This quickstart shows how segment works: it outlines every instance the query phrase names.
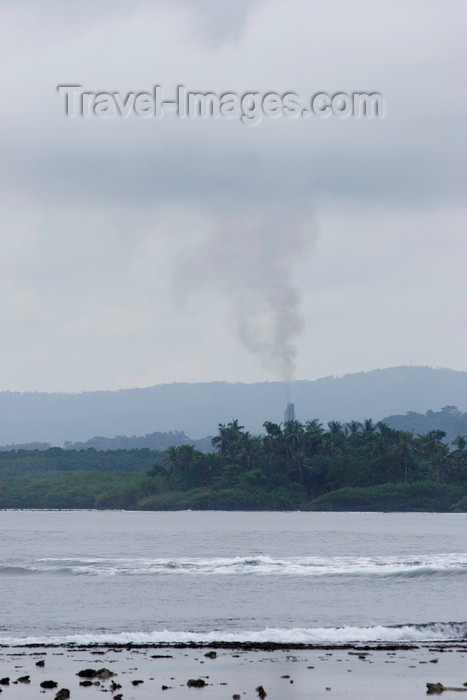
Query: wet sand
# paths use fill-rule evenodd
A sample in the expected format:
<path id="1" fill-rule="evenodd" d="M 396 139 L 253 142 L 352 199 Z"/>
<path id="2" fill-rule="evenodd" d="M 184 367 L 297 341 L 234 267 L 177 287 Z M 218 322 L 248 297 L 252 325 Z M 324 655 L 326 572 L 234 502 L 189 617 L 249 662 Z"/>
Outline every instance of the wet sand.
<path id="1" fill-rule="evenodd" d="M 467 641 L 454 643 L 390 644 L 319 646 L 263 644 L 173 645 L 121 645 L 0 647 L 0 686 L 2 700 L 30 700 L 42 697 L 54 700 L 61 689 L 69 689 L 71 700 L 93 700 L 105 696 L 119 700 L 185 699 L 210 700 L 239 696 L 240 700 L 261 697 L 260 685 L 269 700 L 303 700 L 307 698 L 334 698 L 385 700 L 396 697 L 409 700 L 426 696 L 427 682 L 462 688 L 467 681 Z M 446 690 L 442 697 L 464 697 L 462 693 Z M 46 689 L 40 686 L 45 681 L 55 681 L 56 687 Z M 200 681 L 200 687 L 187 685 L 189 680 Z M 90 669 L 87 676 L 76 675 Z"/>

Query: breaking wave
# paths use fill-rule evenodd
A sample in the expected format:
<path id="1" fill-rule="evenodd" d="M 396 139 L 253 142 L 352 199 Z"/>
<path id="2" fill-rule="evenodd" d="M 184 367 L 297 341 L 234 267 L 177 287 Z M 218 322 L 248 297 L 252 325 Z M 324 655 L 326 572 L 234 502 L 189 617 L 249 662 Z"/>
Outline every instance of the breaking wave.
<path id="1" fill-rule="evenodd" d="M 327 628 L 295 628 L 289 629 L 269 628 L 259 631 L 245 631 L 231 632 L 215 631 L 205 632 L 173 631 L 166 630 L 149 632 L 94 633 L 57 636 L 27 637 L 22 638 L 12 637 L 0 637 L 0 645 L 8 646 L 46 644 L 58 645 L 65 644 L 165 644 L 189 643 L 206 644 L 217 642 L 234 643 L 265 643 L 269 642 L 283 644 L 336 644 L 376 642 L 402 643 L 407 642 L 458 641 L 467 639 L 467 622 L 435 622 L 423 624 L 409 624 L 389 626 L 377 626 L 367 627 L 351 626 Z"/>
<path id="2" fill-rule="evenodd" d="M 0 576 L 36 575 L 129 576 L 188 575 L 199 576 L 217 575 L 292 576 L 310 576 L 314 577 L 333 576 L 400 577 L 405 578 L 467 574 L 467 554 L 421 555 L 415 558 L 388 557 L 287 557 L 281 558 L 268 556 L 208 558 L 157 558 L 151 559 L 129 558 L 43 558 L 28 562 L 11 562 L 0 567 Z"/>

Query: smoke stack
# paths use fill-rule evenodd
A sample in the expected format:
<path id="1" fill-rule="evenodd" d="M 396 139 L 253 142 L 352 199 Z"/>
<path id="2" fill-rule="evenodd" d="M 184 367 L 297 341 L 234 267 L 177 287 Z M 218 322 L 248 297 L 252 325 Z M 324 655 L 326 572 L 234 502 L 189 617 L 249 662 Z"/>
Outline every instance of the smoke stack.
<path id="1" fill-rule="evenodd" d="M 294 403 L 287 403 L 285 412 L 284 413 L 284 423 L 295 420 L 295 414 Z"/>

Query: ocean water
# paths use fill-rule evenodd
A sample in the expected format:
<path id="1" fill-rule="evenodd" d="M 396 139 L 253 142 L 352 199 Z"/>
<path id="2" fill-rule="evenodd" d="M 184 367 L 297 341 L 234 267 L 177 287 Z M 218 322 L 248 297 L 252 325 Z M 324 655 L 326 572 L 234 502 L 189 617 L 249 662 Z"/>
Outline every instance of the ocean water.
<path id="1" fill-rule="evenodd" d="M 467 638 L 467 514 L 392 513 L 172 512 L 86 511 L 0 511 L 0 599 L 3 605 L 0 620 L 0 644 L 121 642 L 258 641 L 325 643 L 396 641 L 453 640 Z"/>

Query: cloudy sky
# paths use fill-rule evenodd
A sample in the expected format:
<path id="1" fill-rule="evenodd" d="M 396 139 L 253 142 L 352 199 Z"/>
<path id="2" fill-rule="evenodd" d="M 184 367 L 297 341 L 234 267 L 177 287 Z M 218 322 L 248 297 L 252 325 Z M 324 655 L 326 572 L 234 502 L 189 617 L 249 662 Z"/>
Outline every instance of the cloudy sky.
<path id="1" fill-rule="evenodd" d="M 465 39 L 466 1 L 392 0 L 239 0 L 227 3 L 216 0 L 108 0 L 65 3 L 54 0 L 3 0 L 0 10 L 1 101 L 0 320 L 2 331 L 0 390 L 74 391 L 141 386 L 177 381 L 307 379 L 409 363 L 467 370 L 466 275 L 467 245 L 466 169 L 467 81 Z M 160 84 L 166 99 L 172 99 L 178 84 L 190 91 L 215 92 L 297 93 L 304 103 L 315 93 L 379 92 L 384 96 L 385 118 L 319 117 L 266 117 L 254 126 L 236 118 L 182 119 L 168 113 L 161 118 L 66 118 L 60 84 L 78 84 L 90 92 L 150 92 Z"/>

